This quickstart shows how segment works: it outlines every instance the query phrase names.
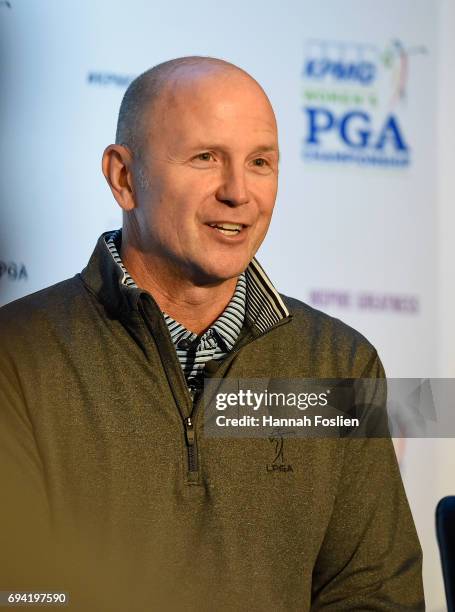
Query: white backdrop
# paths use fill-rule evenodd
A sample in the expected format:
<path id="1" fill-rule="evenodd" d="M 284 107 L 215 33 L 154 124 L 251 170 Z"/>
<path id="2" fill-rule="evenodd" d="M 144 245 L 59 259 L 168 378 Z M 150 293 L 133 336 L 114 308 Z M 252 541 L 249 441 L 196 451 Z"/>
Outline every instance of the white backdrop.
<path id="1" fill-rule="evenodd" d="M 129 80 L 150 66 L 173 57 L 196 54 L 222 57 L 245 68 L 264 86 L 276 111 L 280 130 L 281 160 L 279 197 L 270 233 L 258 257 L 280 290 L 327 311 L 362 331 L 377 347 L 389 377 L 432 377 L 453 375 L 454 325 L 449 303 L 454 304 L 450 257 L 454 252 L 446 225 L 453 219 L 453 162 L 454 123 L 449 102 L 453 88 L 455 16 L 452 0 L 288 0 L 280 4 L 256 0 L 221 3 L 206 0 L 166 3 L 138 1 L 9 0 L 0 2 L 2 101 L 0 255 L 0 304 L 75 274 L 85 265 L 100 232 L 120 226 L 121 216 L 100 172 L 100 158 L 105 145 L 113 141 L 119 104 Z M 452 479 L 454 456 L 453 441 L 409 440 L 399 446 L 402 471 L 424 551 L 424 575 L 428 610 L 444 610 L 444 595 L 434 529 L 434 506 L 441 495 L 455 493 Z"/>

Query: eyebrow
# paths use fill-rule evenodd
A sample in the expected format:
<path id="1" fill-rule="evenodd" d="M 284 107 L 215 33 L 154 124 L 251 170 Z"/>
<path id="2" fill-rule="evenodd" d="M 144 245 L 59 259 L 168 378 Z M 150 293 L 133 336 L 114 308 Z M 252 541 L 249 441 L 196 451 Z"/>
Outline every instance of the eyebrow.
<path id="1" fill-rule="evenodd" d="M 279 149 L 276 147 L 272 145 L 263 145 L 255 149 L 256 152 L 275 152 L 277 155 L 279 160 Z"/>

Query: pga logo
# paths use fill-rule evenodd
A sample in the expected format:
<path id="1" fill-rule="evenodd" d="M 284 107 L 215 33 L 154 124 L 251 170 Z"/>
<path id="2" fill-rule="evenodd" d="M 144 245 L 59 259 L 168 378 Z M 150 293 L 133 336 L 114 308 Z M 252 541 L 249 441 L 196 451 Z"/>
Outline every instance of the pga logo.
<path id="1" fill-rule="evenodd" d="M 27 269 L 23 263 L 10 262 L 0 261 L 0 279 L 4 278 L 10 280 L 14 281 L 21 280 L 26 280 L 28 277 Z"/>
<path id="2" fill-rule="evenodd" d="M 324 145 L 328 139 L 336 139 L 339 143 L 352 149 L 364 150 L 371 149 L 382 151 L 387 148 L 396 153 L 407 153 L 409 150 L 396 116 L 392 114 L 387 115 L 382 124 L 375 129 L 372 117 L 368 112 L 361 110 L 352 110 L 348 112 L 337 114 L 333 111 L 322 107 L 304 107 L 307 120 L 307 136 L 304 144 L 311 145 Z"/>

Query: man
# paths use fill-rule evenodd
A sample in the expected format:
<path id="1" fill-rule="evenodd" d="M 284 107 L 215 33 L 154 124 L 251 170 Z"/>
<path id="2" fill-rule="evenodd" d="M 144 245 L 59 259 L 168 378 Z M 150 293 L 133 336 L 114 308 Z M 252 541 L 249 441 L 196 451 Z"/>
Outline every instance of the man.
<path id="1" fill-rule="evenodd" d="M 421 577 L 421 552 L 390 439 L 279 439 L 273 446 L 267 438 L 223 439 L 203 435 L 201 387 L 205 376 L 224 379 L 383 378 L 383 370 L 375 349 L 358 332 L 298 301 L 279 294 L 254 257 L 269 227 L 277 190 L 279 152 L 275 116 L 263 89 L 244 71 L 219 59 L 192 57 L 168 61 L 139 76 L 128 88 L 120 110 L 116 143 L 106 147 L 102 170 L 123 213 L 123 230 L 102 234 L 87 267 L 76 277 L 8 305 L 0 310 L 2 399 L 1 418 L 2 488 L 6 493 L 0 519 L 4 545 L 1 552 L 0 589 L 68 589 L 71 604 L 85 610 L 424 610 Z M 267 465 L 284 457 L 291 470 L 268 470 Z"/>

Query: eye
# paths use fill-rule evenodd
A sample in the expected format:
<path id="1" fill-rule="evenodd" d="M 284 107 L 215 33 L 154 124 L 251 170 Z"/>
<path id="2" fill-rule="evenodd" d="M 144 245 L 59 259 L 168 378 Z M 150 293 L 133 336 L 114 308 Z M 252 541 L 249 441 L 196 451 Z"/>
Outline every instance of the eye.
<path id="1" fill-rule="evenodd" d="M 263 174 L 269 174 L 274 170 L 274 165 L 271 160 L 266 158 L 260 157 L 259 158 L 255 158 L 251 160 L 250 165 L 251 168 L 258 173 Z"/>
<path id="2" fill-rule="evenodd" d="M 217 167 L 217 164 L 219 160 L 217 154 L 210 151 L 203 151 L 193 156 L 189 161 L 192 167 L 199 169 L 211 170 Z"/>
<path id="3" fill-rule="evenodd" d="M 268 165 L 268 161 L 266 159 L 262 158 L 257 158 L 253 160 L 253 164 L 257 167 L 264 167 Z"/>
<path id="4" fill-rule="evenodd" d="M 208 152 L 203 152 L 199 154 L 194 158 L 198 161 L 207 162 L 213 161 L 214 159 L 214 157 L 212 153 Z"/>

